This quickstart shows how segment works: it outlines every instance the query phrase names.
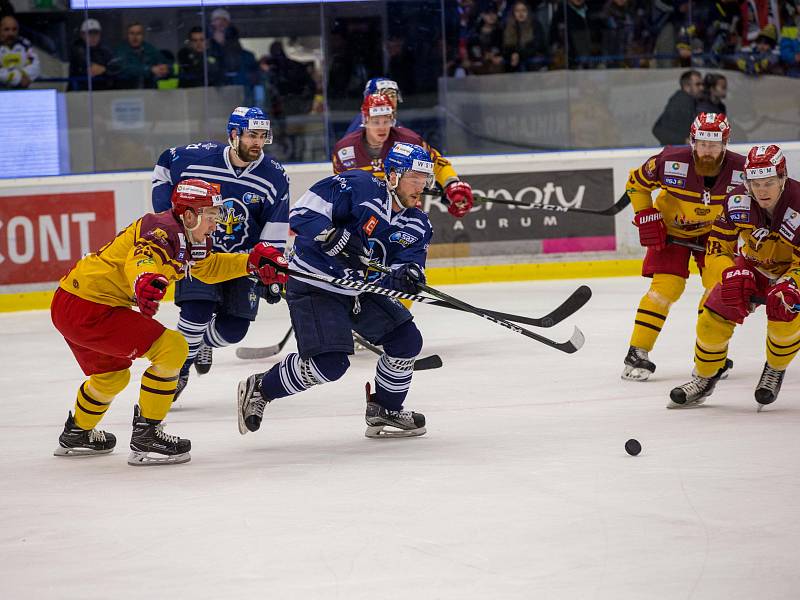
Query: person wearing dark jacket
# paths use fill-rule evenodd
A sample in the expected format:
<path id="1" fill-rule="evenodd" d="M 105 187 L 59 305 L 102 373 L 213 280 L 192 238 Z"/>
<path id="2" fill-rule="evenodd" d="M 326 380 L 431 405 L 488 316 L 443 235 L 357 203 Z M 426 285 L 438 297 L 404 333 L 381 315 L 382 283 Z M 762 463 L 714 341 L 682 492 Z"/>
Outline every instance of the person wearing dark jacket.
<path id="1" fill-rule="evenodd" d="M 712 113 L 728 114 L 727 108 L 723 100 L 724 100 L 727 94 L 727 80 L 724 75 L 717 73 L 710 73 L 705 76 L 703 83 L 703 92 L 697 101 L 695 110 L 698 115 L 703 112 Z"/>
<path id="2" fill-rule="evenodd" d="M 110 49 L 101 42 L 102 28 L 98 20 L 91 18 L 83 21 L 80 30 L 80 38 L 73 43 L 70 51 L 69 80 L 68 91 L 89 90 L 89 79 L 91 79 L 91 90 L 106 90 L 114 88 L 114 64 L 112 63 L 113 55 Z M 89 74 L 87 77 L 87 62 L 89 66 Z"/>
<path id="3" fill-rule="evenodd" d="M 661 145 L 684 145 L 688 143 L 687 133 L 696 115 L 695 107 L 697 100 L 702 91 L 702 79 L 700 73 L 694 70 L 690 70 L 683 73 L 680 78 L 680 89 L 670 97 L 664 110 L 654 125 L 652 132 Z"/>

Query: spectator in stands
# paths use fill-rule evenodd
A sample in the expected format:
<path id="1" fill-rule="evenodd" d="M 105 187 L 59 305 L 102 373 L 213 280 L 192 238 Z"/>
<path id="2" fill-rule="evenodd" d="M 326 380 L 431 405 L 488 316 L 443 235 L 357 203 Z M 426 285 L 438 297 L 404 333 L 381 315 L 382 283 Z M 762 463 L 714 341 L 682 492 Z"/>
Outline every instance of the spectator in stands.
<path id="1" fill-rule="evenodd" d="M 601 45 L 601 52 L 605 58 L 605 66 L 617 68 L 626 66 L 625 58 L 634 46 L 635 18 L 633 3 L 628 0 L 607 0 L 600 16 L 602 20 Z"/>
<path id="2" fill-rule="evenodd" d="M 704 47 L 703 42 L 697 35 L 697 31 L 694 25 L 681 28 L 677 38 L 676 49 L 678 60 L 679 67 L 702 67 L 704 64 Z"/>
<path id="3" fill-rule="evenodd" d="M 697 115 L 704 112 L 709 113 L 721 113 L 728 115 L 727 107 L 723 101 L 727 94 L 727 80 L 725 76 L 719 73 L 709 73 L 705 75 L 703 82 L 703 90 L 695 105 L 695 111 Z"/>
<path id="4" fill-rule="evenodd" d="M 702 79 L 700 73 L 694 70 L 690 70 L 683 73 L 680 78 L 680 89 L 671 96 L 664 110 L 654 125 L 652 132 L 661 145 L 683 145 L 688 143 L 688 133 L 696 114 L 695 108 L 697 100 L 702 92 Z"/>
<path id="5" fill-rule="evenodd" d="M 242 79 L 250 68 L 250 57 L 255 64 L 255 56 L 244 56 L 242 47 L 240 42 L 238 29 L 232 24 L 230 14 L 226 9 L 218 8 L 211 13 L 209 32 L 209 41 L 208 52 L 221 61 L 221 70 L 225 75 L 227 83 L 234 84 Z M 243 66 L 243 60 L 247 63 Z"/>
<path id="6" fill-rule="evenodd" d="M 156 88 L 156 80 L 170 76 L 170 69 L 160 51 L 144 40 L 145 29 L 141 23 L 135 22 L 128 26 L 126 32 L 126 41 L 116 48 L 113 61 L 114 67 L 118 72 L 116 79 L 116 88 L 121 89 L 133 89 Z"/>
<path id="7" fill-rule="evenodd" d="M 114 72 L 113 55 L 110 49 L 101 42 L 102 31 L 101 24 L 95 19 L 91 18 L 83 21 L 79 31 L 80 39 L 73 41 L 70 51 L 68 91 L 91 90 L 107 90 L 114 88 Z M 89 65 L 89 71 L 87 75 L 87 61 Z"/>
<path id="8" fill-rule="evenodd" d="M 800 26 L 800 3 L 796 0 L 794 2 L 790 1 L 785 3 L 784 7 L 783 24 L 779 44 L 781 61 L 785 70 L 785 75 L 793 77 L 800 77 Z"/>
<path id="9" fill-rule="evenodd" d="M 551 40 L 555 42 L 556 46 L 566 52 L 566 60 L 569 68 L 591 68 L 591 47 L 590 26 L 587 11 L 586 0 L 567 0 L 568 2 L 559 4 L 551 25 Z"/>
<path id="10" fill-rule="evenodd" d="M 741 9 L 738 0 L 721 0 L 713 4 L 705 32 L 705 47 L 710 50 L 705 62 L 712 66 L 720 66 L 727 67 L 735 61 L 735 55 L 738 51 L 740 37 L 738 31 L 741 24 Z"/>
<path id="11" fill-rule="evenodd" d="M 654 40 L 653 52 L 657 57 L 655 62 L 657 67 L 662 68 L 672 67 L 677 62 L 675 49 L 678 41 L 678 35 L 681 29 L 690 25 L 687 18 L 690 6 L 689 0 L 658 0 L 653 2 L 652 6 L 649 31 Z"/>
<path id="12" fill-rule="evenodd" d="M 197 87 L 205 85 L 207 70 L 208 86 L 215 86 L 221 85 L 224 79 L 219 58 L 212 53 L 206 51 L 207 43 L 201 26 L 194 26 L 189 32 L 188 38 L 182 48 L 178 52 L 177 58 L 178 64 L 179 87 L 184 88 Z"/>
<path id="13" fill-rule="evenodd" d="M 737 60 L 737 66 L 740 70 L 749 75 L 782 74 L 782 69 L 780 63 L 780 57 L 776 50 L 777 40 L 777 30 L 774 24 L 769 24 L 762 29 L 749 49 L 741 52 Z"/>
<path id="14" fill-rule="evenodd" d="M 307 66 L 288 57 L 285 52 L 282 42 L 274 41 L 270 46 L 270 54 L 266 61 L 271 80 L 278 97 L 272 99 L 274 117 L 305 114 L 310 113 L 316 90 L 316 85 Z"/>
<path id="15" fill-rule="evenodd" d="M 479 15 L 477 26 L 469 38 L 470 56 L 474 59 L 480 61 L 484 53 L 488 49 L 502 47 L 503 35 L 498 14 L 495 10 L 486 10 Z M 490 8 L 494 9 L 494 5 Z"/>
<path id="16" fill-rule="evenodd" d="M 527 4 L 522 1 L 516 1 L 513 6 L 511 15 L 503 32 L 503 39 L 502 46 L 507 71 L 513 72 L 538 70 L 546 66 L 545 54 L 546 50 L 544 33 L 536 20 L 532 19 Z"/>
<path id="17" fill-rule="evenodd" d="M 15 15 L 15 9 L 13 5 L 9 0 L 0 0 L 0 19 L 8 15 Z"/>
<path id="18" fill-rule="evenodd" d="M 6 15 L 0 21 L 0 88 L 26 89 L 40 76 L 40 64 L 38 56 L 31 44 L 26 38 L 19 36 L 19 23 L 13 15 Z"/>
<path id="19" fill-rule="evenodd" d="M 486 48 L 481 50 L 481 56 L 471 62 L 471 74 L 475 75 L 496 74 L 507 72 L 504 58 L 499 48 L 495 47 Z"/>

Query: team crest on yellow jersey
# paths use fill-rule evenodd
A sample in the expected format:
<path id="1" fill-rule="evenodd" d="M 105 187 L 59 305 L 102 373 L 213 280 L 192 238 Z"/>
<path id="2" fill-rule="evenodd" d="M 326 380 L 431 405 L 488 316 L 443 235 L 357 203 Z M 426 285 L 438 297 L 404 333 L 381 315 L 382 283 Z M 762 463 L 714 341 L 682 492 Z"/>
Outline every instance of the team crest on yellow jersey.
<path id="1" fill-rule="evenodd" d="M 162 228 L 156 228 L 150 232 L 150 235 L 158 242 L 165 245 L 168 243 L 168 235 Z"/>

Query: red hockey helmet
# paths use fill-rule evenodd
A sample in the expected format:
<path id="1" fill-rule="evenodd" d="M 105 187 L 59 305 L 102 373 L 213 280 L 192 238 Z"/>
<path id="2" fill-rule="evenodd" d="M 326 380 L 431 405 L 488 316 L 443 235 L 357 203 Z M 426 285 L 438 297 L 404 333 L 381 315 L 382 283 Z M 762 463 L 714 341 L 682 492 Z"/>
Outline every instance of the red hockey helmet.
<path id="1" fill-rule="evenodd" d="M 730 135 L 730 127 L 726 115 L 723 113 L 704 112 L 699 114 L 695 119 L 690 128 L 690 138 L 692 145 L 697 141 L 710 141 L 721 142 L 727 145 Z"/>
<path id="2" fill-rule="evenodd" d="M 745 180 L 766 178 L 771 176 L 786 177 L 787 173 L 786 159 L 781 149 L 776 145 L 773 144 L 769 145 L 760 145 L 752 147 L 748 153 L 745 163 Z"/>
<path id="3" fill-rule="evenodd" d="M 369 94 L 364 100 L 361 107 L 362 121 L 364 124 L 369 117 L 384 116 L 384 115 L 393 117 L 394 113 L 394 109 L 391 100 L 386 96 L 382 94 Z M 392 125 L 394 125 L 394 119 L 392 119 Z"/>
<path id="4" fill-rule="evenodd" d="M 176 185 L 172 192 L 171 201 L 173 213 L 178 217 L 183 215 L 185 211 L 190 209 L 198 215 L 204 208 L 215 207 L 221 207 L 223 203 L 219 185 L 207 182 L 201 179 L 193 178 L 181 181 Z"/>

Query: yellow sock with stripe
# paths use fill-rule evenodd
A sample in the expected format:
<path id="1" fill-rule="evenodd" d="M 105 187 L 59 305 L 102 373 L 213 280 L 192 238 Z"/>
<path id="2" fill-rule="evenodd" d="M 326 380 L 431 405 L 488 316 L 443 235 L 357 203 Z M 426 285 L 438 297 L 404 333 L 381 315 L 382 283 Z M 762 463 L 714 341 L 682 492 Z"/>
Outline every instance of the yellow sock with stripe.
<path id="1" fill-rule="evenodd" d="M 767 329 L 766 352 L 769 366 L 777 370 L 785 370 L 800 349 L 800 319 L 796 319 L 789 322 L 768 321 Z"/>
<path id="2" fill-rule="evenodd" d="M 686 280 L 678 276 L 662 274 L 654 274 L 650 288 L 642 298 L 637 309 L 633 332 L 629 345 L 649 351 L 653 348 L 666 320 L 671 305 L 680 298 L 685 288 Z"/>
<path id="3" fill-rule="evenodd" d="M 162 334 L 153 344 L 144 356 L 151 360 L 152 364 L 145 372 L 142 377 L 139 400 L 139 404 L 142 416 L 148 419 L 160 421 L 164 419 L 169 411 L 176 391 L 179 371 L 188 354 L 188 345 L 182 334 L 176 331 L 167 329 Z"/>
<path id="4" fill-rule="evenodd" d="M 89 430 L 95 428 L 107 411 L 115 396 L 127 386 L 130 378 L 130 371 L 126 370 L 93 375 L 81 385 L 77 394 L 75 405 L 74 417 L 76 425 L 82 429 Z"/>
<path id="5" fill-rule="evenodd" d="M 694 361 L 698 375 L 705 377 L 713 377 L 724 365 L 727 357 L 728 343 L 733 333 L 736 324 L 723 318 L 709 310 L 705 310 L 698 316 L 697 327 L 697 334 Z"/>

